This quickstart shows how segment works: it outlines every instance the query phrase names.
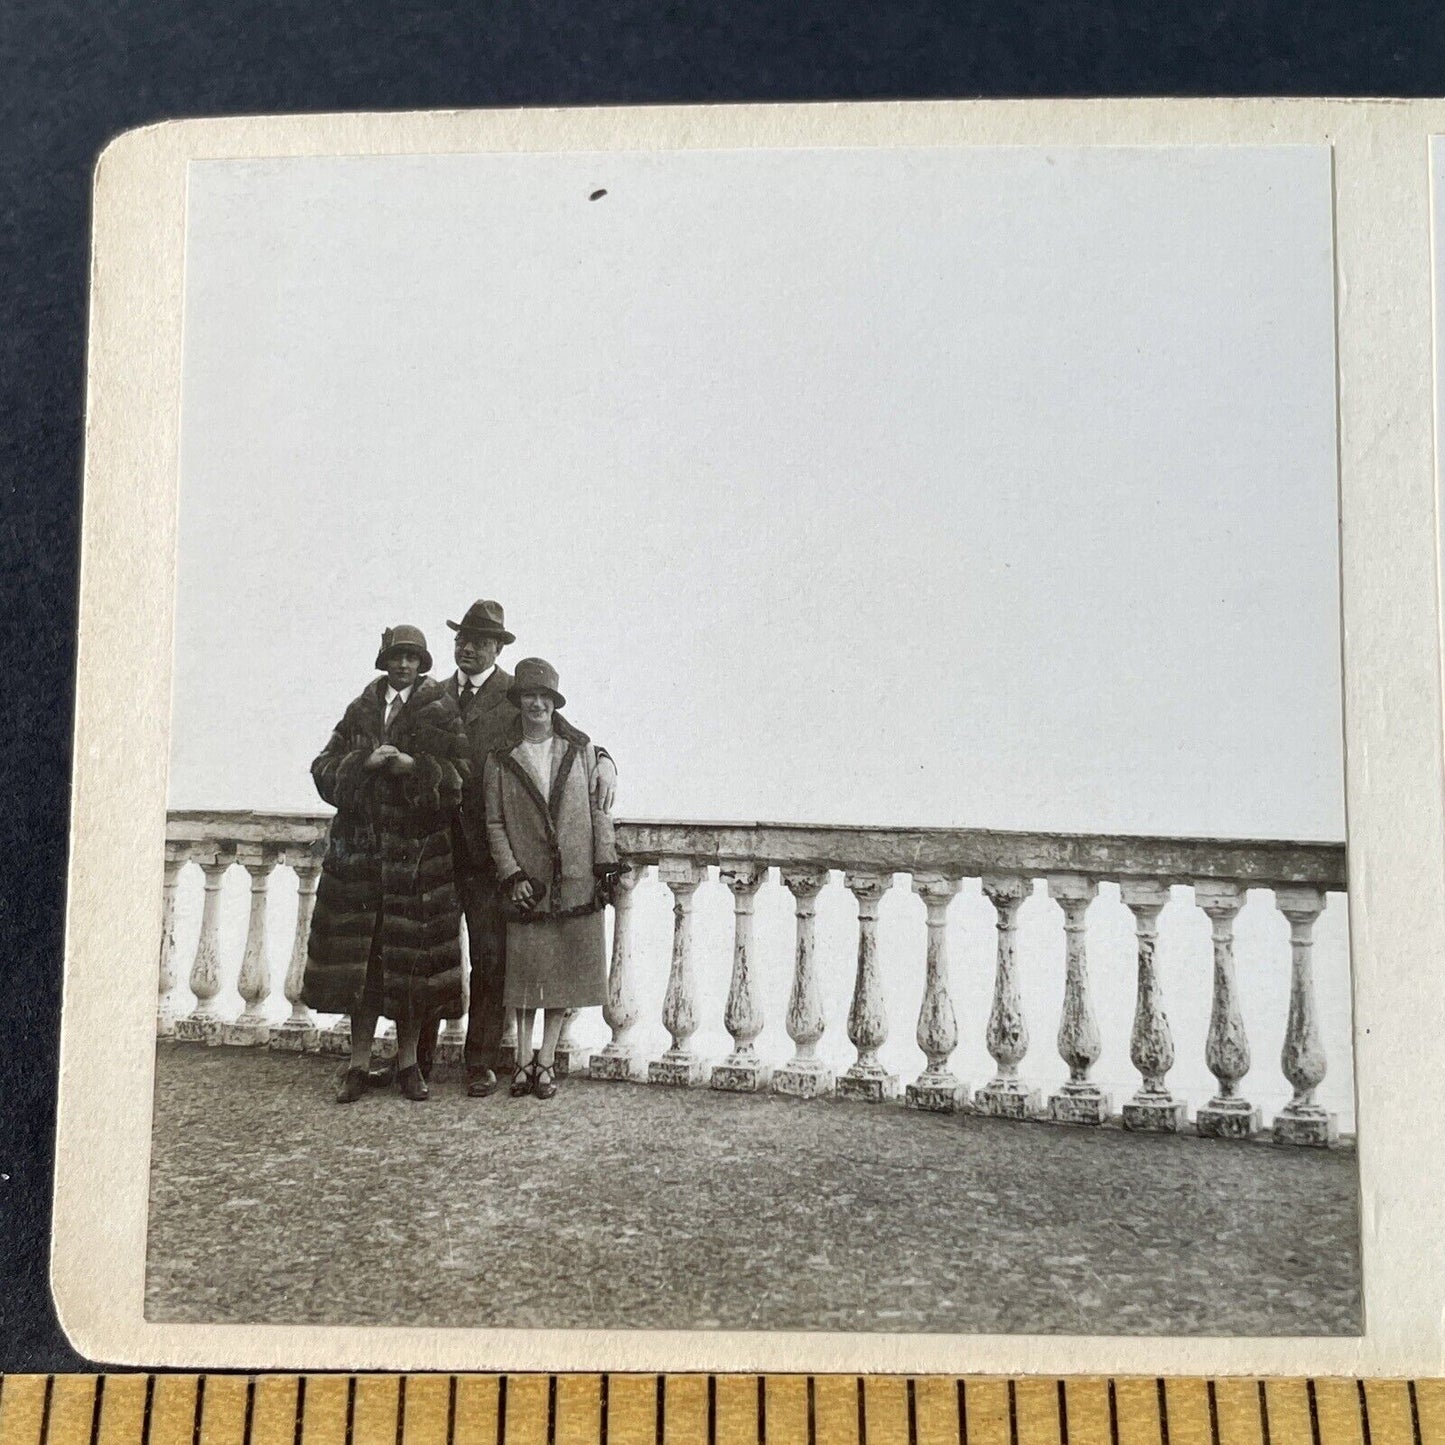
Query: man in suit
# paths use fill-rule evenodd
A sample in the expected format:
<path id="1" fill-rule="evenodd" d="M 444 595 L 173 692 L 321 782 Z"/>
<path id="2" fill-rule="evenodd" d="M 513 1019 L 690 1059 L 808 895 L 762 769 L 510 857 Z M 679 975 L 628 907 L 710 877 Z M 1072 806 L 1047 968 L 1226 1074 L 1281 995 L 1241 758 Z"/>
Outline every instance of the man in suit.
<path id="1" fill-rule="evenodd" d="M 442 684 L 458 704 L 468 738 L 472 780 L 452 828 L 454 870 L 467 930 L 470 965 L 469 1016 L 464 1055 L 469 1097 L 485 1097 L 497 1089 L 496 1069 L 504 1026 L 503 996 L 506 930 L 501 887 L 485 841 L 484 818 L 464 819 L 465 811 L 482 807 L 479 783 L 487 754 L 502 744 L 517 725 L 518 709 L 506 696 L 514 678 L 496 662 L 502 648 L 516 639 L 505 627 L 503 607 L 497 601 L 477 600 L 459 622 L 447 621 L 454 634 L 455 673 Z M 616 768 L 610 756 L 599 747 L 591 788 L 599 807 L 610 813 L 615 795 Z M 431 1072 L 438 1029 L 425 1033 L 418 1053 L 424 1076 Z"/>

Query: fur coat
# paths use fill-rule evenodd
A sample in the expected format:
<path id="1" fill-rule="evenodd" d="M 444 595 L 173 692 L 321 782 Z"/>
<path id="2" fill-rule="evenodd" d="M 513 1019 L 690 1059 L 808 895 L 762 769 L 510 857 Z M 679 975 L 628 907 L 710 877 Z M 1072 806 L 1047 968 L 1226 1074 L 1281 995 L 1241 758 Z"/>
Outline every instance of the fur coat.
<path id="1" fill-rule="evenodd" d="M 465 1010 L 461 970 L 458 897 L 454 880 L 451 826 L 468 773 L 467 738 L 457 706 L 441 684 L 425 675 L 418 679 L 388 732 L 382 731 L 387 679 L 376 678 L 350 705 L 310 770 L 321 798 L 336 808 L 317 889 L 302 996 L 304 1003 L 321 1012 L 352 1013 L 365 985 L 374 932 L 379 929 L 383 1016 L 394 1019 L 459 1017 Z M 415 758 L 415 770 L 406 776 L 362 767 L 368 755 L 384 741 Z"/>

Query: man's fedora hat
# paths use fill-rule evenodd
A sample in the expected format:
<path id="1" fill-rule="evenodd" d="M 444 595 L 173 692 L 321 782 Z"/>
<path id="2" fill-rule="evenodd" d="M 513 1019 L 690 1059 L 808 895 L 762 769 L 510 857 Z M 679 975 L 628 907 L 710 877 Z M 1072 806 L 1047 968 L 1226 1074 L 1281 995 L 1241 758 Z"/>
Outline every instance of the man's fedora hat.
<path id="1" fill-rule="evenodd" d="M 384 671 L 388 655 L 399 648 L 406 647 L 419 651 L 421 655 L 421 672 L 425 673 L 431 670 L 433 663 L 424 635 L 420 629 L 409 625 L 400 625 L 383 630 L 380 652 L 377 656 L 375 666 Z"/>
<path id="2" fill-rule="evenodd" d="M 513 643 L 516 637 L 504 627 L 504 613 L 501 603 L 489 600 L 478 600 L 470 606 L 460 623 L 448 619 L 447 624 L 453 631 L 465 631 L 498 638 L 505 644 Z"/>
<path id="3" fill-rule="evenodd" d="M 565 707 L 566 699 L 558 689 L 559 675 L 551 664 L 540 658 L 526 658 L 517 663 L 512 685 L 508 689 L 507 697 L 515 705 L 519 705 L 521 695 L 525 692 L 550 692 L 556 708 Z"/>

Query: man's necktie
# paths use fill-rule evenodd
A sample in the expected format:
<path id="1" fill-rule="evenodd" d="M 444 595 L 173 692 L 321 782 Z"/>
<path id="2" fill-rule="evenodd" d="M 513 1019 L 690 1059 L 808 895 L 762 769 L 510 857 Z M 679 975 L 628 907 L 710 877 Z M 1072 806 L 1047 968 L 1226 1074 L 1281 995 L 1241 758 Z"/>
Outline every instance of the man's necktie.
<path id="1" fill-rule="evenodd" d="M 396 716 L 403 704 L 402 696 L 398 691 L 393 696 L 387 708 L 384 724 L 384 731 L 389 733 Z"/>
<path id="2" fill-rule="evenodd" d="M 475 695 L 477 690 L 469 676 L 461 689 L 461 702 L 463 709 L 467 706 Z"/>

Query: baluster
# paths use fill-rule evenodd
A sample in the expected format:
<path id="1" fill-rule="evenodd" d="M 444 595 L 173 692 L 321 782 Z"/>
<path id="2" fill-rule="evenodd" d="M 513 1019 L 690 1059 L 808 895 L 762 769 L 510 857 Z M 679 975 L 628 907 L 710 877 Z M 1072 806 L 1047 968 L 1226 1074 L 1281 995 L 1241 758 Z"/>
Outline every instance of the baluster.
<path id="1" fill-rule="evenodd" d="M 618 876 L 615 896 L 611 964 L 603 1016 L 612 1033 L 611 1041 L 591 1057 L 589 1072 L 593 1079 L 634 1082 L 646 1079 L 647 1072 L 630 1037 L 640 1018 L 640 1007 L 636 987 L 633 938 L 633 898 L 635 886 L 645 875 L 648 866 L 624 863 Z"/>
<path id="2" fill-rule="evenodd" d="M 555 1055 L 555 1070 L 557 1078 L 587 1074 L 590 1061 L 590 1050 L 575 1039 L 574 1032 L 575 1023 L 581 1013 L 581 1009 L 569 1009 L 565 1011 Z"/>
<path id="3" fill-rule="evenodd" d="M 221 1041 L 228 1045 L 251 1046 L 268 1044 L 271 1032 L 264 1012 L 272 987 L 267 949 L 267 924 L 266 911 L 269 895 L 269 883 L 277 861 L 276 854 L 269 849 L 249 850 L 239 858 L 251 878 L 250 905 L 246 939 L 237 985 L 244 1007 L 241 1017 L 224 1025 L 221 1032 Z"/>
<path id="4" fill-rule="evenodd" d="M 858 902 L 859 935 L 855 986 L 847 1024 L 848 1037 L 858 1053 L 855 1061 L 835 1084 L 838 1097 L 875 1103 L 897 1097 L 900 1081 L 879 1062 L 876 1055 L 888 1038 L 888 1022 L 877 959 L 877 922 L 880 900 L 892 885 L 892 876 L 868 873 L 846 873 L 844 882 Z"/>
<path id="5" fill-rule="evenodd" d="M 1064 912 L 1065 950 L 1065 992 L 1057 1040 L 1058 1052 L 1070 1069 L 1070 1078 L 1048 1100 L 1050 1118 L 1056 1122 L 1096 1126 L 1108 1120 L 1112 1105 L 1110 1096 L 1087 1078 L 1102 1051 L 1102 1041 L 1090 998 L 1086 943 L 1086 913 L 1098 890 L 1095 881 L 1076 875 L 1054 875 L 1047 880 L 1049 894 Z"/>
<path id="6" fill-rule="evenodd" d="M 509 1008 L 504 1011 L 503 1032 L 498 1048 L 499 1066 L 499 1074 L 510 1074 L 515 1070 L 517 1063 L 518 1041 L 518 1030 L 515 1011 Z M 535 1034 L 533 1046 L 535 1048 Z"/>
<path id="7" fill-rule="evenodd" d="M 1159 913 L 1170 900 L 1169 885 L 1153 881 L 1120 883 L 1120 897 L 1135 915 L 1137 942 L 1137 999 L 1131 1035 L 1130 1056 L 1142 1077 L 1141 1087 L 1123 1107 L 1123 1125 L 1129 1129 L 1160 1132 L 1177 1132 L 1185 1117 L 1185 1101 L 1174 1099 L 1164 1081 L 1175 1057 L 1171 1031 L 1163 1009 L 1156 965 Z"/>
<path id="8" fill-rule="evenodd" d="M 297 880 L 297 916 L 292 948 L 283 987 L 284 995 L 291 1007 L 290 1015 L 271 1035 L 271 1047 L 294 1052 L 315 1051 L 319 1046 L 319 1032 L 313 1011 L 301 1001 L 308 950 L 310 927 L 320 869 L 319 859 L 308 856 L 289 860 Z"/>
<path id="9" fill-rule="evenodd" d="M 827 1096 L 834 1088 L 833 1073 L 815 1054 L 826 1027 L 815 957 L 816 899 L 829 880 L 827 870 L 782 870 L 780 878 L 795 899 L 795 946 L 794 971 L 785 1023 L 788 1035 L 796 1047 L 792 1059 L 773 1074 L 772 1088 L 775 1093 L 806 1099 Z"/>
<path id="10" fill-rule="evenodd" d="M 204 896 L 201 926 L 189 979 L 189 986 L 196 999 L 195 1009 L 187 1017 L 177 1020 L 175 1036 L 178 1040 L 213 1043 L 218 1040 L 223 1020 L 214 1002 L 221 989 L 219 945 L 220 892 L 224 878 L 234 860 L 234 855 L 214 854 L 200 864 L 204 875 Z"/>
<path id="11" fill-rule="evenodd" d="M 687 1047 L 697 1027 L 696 977 L 692 953 L 692 913 L 695 892 L 707 875 L 706 865 L 685 859 L 664 859 L 659 866 L 659 876 L 674 894 L 674 924 L 670 972 L 663 1007 L 663 1023 L 672 1039 L 672 1046 L 649 1064 L 648 1075 L 650 1083 L 672 1085 L 690 1085 L 702 1082 L 706 1072 L 704 1061 Z"/>
<path id="12" fill-rule="evenodd" d="M 949 905 L 962 887 L 959 879 L 936 874 L 914 874 L 912 889 L 925 903 L 927 935 L 924 990 L 917 1024 L 916 1041 L 926 1060 L 923 1072 L 905 1090 L 905 1102 L 911 1108 L 939 1112 L 952 1112 L 966 1103 L 968 1090 L 948 1066 L 958 1040 L 956 1017 L 948 983 L 947 916 Z"/>
<path id="13" fill-rule="evenodd" d="M 732 969 L 724 1023 L 734 1042 L 732 1053 L 711 1071 L 712 1088 L 740 1092 L 755 1092 L 768 1088 L 773 1070 L 762 1062 L 754 1045 L 764 1026 L 764 1016 L 757 992 L 754 963 L 753 929 L 756 894 L 766 880 L 768 868 L 754 862 L 729 862 L 720 868 L 720 876 L 734 896 L 734 944 Z"/>
<path id="14" fill-rule="evenodd" d="M 164 868 L 162 931 L 159 952 L 158 998 L 156 1028 L 157 1039 L 169 1039 L 175 1036 L 175 1010 L 173 994 L 177 981 L 174 958 L 175 948 L 175 916 L 179 879 L 187 860 L 184 852 L 167 844 Z"/>
<path id="15" fill-rule="evenodd" d="M 1295 1092 L 1292 1100 L 1275 1118 L 1273 1132 L 1276 1142 L 1319 1147 L 1334 1143 L 1338 1136 L 1336 1116 L 1315 1101 L 1314 1093 L 1326 1075 L 1327 1062 L 1319 1031 L 1313 990 L 1312 951 L 1314 922 L 1326 904 L 1323 892 L 1312 888 L 1276 888 L 1276 904 L 1289 921 L 1291 934 L 1291 990 L 1286 1033 L 1281 1055 L 1282 1071 Z"/>
<path id="16" fill-rule="evenodd" d="M 1200 1134 L 1213 1137 L 1248 1138 L 1261 1127 L 1261 1112 L 1237 1093 L 1238 1084 L 1251 1067 L 1250 1049 L 1236 991 L 1234 955 L 1234 920 L 1244 901 L 1242 889 L 1233 882 L 1202 881 L 1194 884 L 1195 901 L 1211 921 L 1213 957 L 1213 985 L 1211 1014 L 1206 1043 L 1206 1061 L 1219 1086 L 1215 1097 L 1196 1111 L 1196 1128 Z"/>
<path id="17" fill-rule="evenodd" d="M 1025 877 L 985 877 L 982 881 L 983 890 L 997 911 L 997 945 L 994 996 L 985 1036 L 987 1047 L 997 1066 L 997 1075 L 985 1086 L 975 1092 L 972 1103 L 975 1112 L 1001 1117 L 1028 1118 L 1040 1112 L 1039 1093 L 1018 1077 L 1019 1066 L 1028 1051 L 1029 1037 L 1018 984 L 1017 941 L 1017 914 L 1023 902 L 1032 893 L 1032 881 Z"/>
<path id="18" fill-rule="evenodd" d="M 319 1051 L 325 1055 L 349 1058 L 351 1053 L 351 1040 L 350 1019 L 348 1015 L 343 1014 L 338 1016 L 332 1025 L 319 1034 Z"/>

